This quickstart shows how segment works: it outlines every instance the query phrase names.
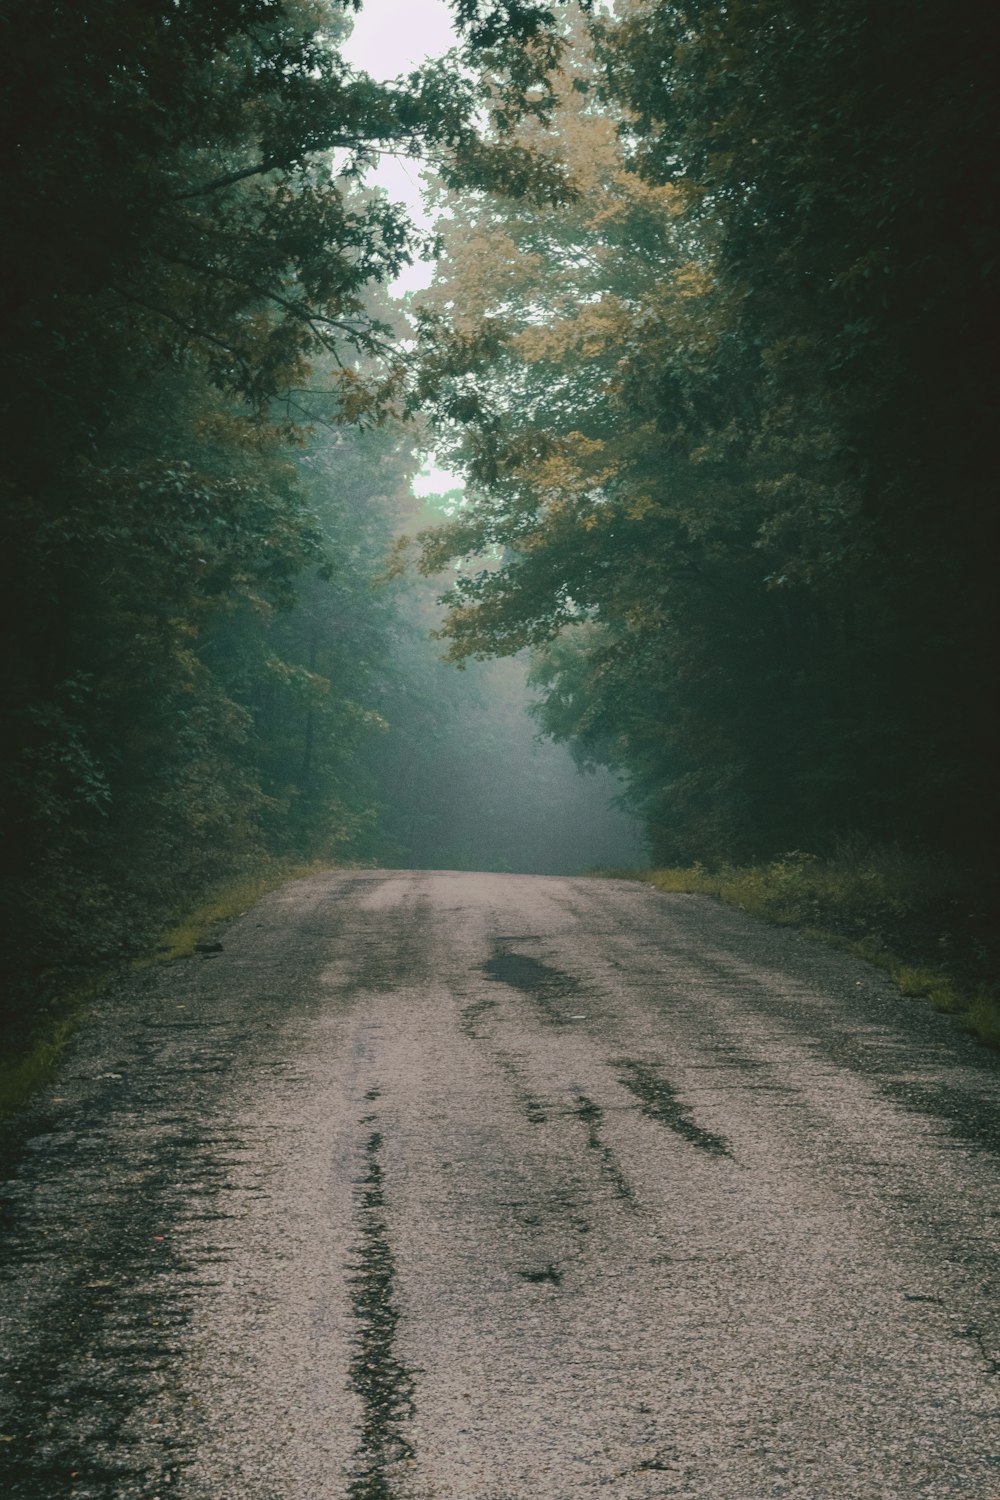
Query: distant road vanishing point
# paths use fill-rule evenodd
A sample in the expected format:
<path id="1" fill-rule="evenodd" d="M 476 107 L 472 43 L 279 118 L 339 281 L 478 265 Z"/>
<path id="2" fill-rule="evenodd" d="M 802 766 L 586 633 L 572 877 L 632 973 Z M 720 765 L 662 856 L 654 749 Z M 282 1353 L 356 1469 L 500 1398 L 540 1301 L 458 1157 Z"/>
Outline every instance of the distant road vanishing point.
<path id="1" fill-rule="evenodd" d="M 222 949 L 148 973 L 103 1004 L 79 1036 L 60 1078 L 7 1133 L 3 1196 L 0 1493 L 22 1500 L 704 1500 L 1000 1500 L 1000 1068 L 997 1059 L 859 961 L 696 896 L 668 896 L 629 881 L 442 872 L 357 871 L 321 874 L 281 888 L 219 934 Z"/>

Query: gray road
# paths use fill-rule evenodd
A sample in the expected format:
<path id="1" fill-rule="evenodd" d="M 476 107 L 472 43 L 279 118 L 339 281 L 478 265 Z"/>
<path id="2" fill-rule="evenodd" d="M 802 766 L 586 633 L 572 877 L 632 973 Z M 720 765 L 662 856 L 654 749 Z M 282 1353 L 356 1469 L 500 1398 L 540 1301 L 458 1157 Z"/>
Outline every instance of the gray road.
<path id="1" fill-rule="evenodd" d="M 283 888 L 224 931 L 222 953 L 173 965 L 106 1003 L 80 1038 L 66 1069 L 9 1141 L 2 1261 L 4 1376 L 0 1389 L 0 1491 L 15 1500 L 77 1497 L 214 1500 L 564 1500 L 1000 1497 L 1000 1320 L 996 1295 L 1000 1209 L 1000 1074 L 996 1059 L 860 963 L 696 897 L 668 897 L 627 882 L 489 875 L 366 872 L 318 876 Z"/>

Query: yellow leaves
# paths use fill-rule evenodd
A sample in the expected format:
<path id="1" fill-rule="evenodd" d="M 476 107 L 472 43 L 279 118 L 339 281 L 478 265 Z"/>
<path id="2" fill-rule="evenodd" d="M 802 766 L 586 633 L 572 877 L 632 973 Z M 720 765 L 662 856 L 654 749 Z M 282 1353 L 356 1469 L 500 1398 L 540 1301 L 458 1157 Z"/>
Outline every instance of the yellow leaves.
<path id="1" fill-rule="evenodd" d="M 571 94 L 561 110 L 559 118 L 559 139 L 571 170 L 573 185 L 584 195 L 602 191 L 606 186 L 609 178 L 616 176 L 621 165 L 621 148 L 617 136 L 614 119 L 608 114 L 583 114 L 579 112 L 580 94 Z"/>
<path id="2" fill-rule="evenodd" d="M 448 569 L 455 559 L 482 556 L 491 545 L 488 528 L 483 526 L 480 518 L 466 511 L 445 525 L 438 525 L 418 533 L 415 541 L 420 550 L 417 559 L 417 568 L 422 576 L 432 577 Z"/>
<path id="3" fill-rule="evenodd" d="M 690 209 L 693 192 L 690 186 L 671 183 L 657 184 L 645 181 L 619 163 L 615 170 L 607 174 L 602 182 L 593 186 L 596 194 L 589 218 L 591 229 L 600 231 L 616 224 L 626 225 L 638 215 L 645 219 L 662 219 L 666 235 L 668 221 L 678 218 Z"/>
<path id="4" fill-rule="evenodd" d="M 531 466 L 522 466 L 517 472 L 548 504 L 549 521 L 554 520 L 569 503 L 598 491 L 616 471 L 614 466 L 596 462 L 604 452 L 605 445 L 602 441 L 588 438 L 581 432 L 575 431 L 562 437 L 555 451 Z"/>
<path id="5" fill-rule="evenodd" d="M 646 602 L 626 605 L 622 609 L 622 618 L 629 632 L 639 637 L 663 630 L 666 619 L 666 610 L 661 603 L 651 600 Z"/>
<path id="6" fill-rule="evenodd" d="M 286 434 L 273 423 L 263 422 L 254 416 L 249 416 L 240 412 L 217 410 L 203 413 L 194 420 L 194 431 L 198 437 L 213 443 L 255 451 L 264 451 L 277 447 L 283 441 L 287 441 Z"/>
<path id="7" fill-rule="evenodd" d="M 511 339 L 511 346 L 526 363 L 559 362 L 568 359 L 595 361 L 612 352 L 617 355 L 631 325 L 630 317 L 624 305 L 613 295 L 607 294 L 599 300 L 577 305 L 571 314 L 544 324 L 534 323 L 523 329 Z"/>
<path id="8" fill-rule="evenodd" d="M 714 281 L 709 271 L 702 264 L 690 262 L 679 268 L 673 275 L 672 284 L 677 295 L 683 298 L 699 298 L 707 296 L 714 289 Z"/>
<path id="9" fill-rule="evenodd" d="M 479 321 L 525 299 L 544 271 L 542 257 L 522 244 L 510 228 L 496 222 L 493 216 L 477 222 L 454 216 L 439 226 L 444 235 L 445 251 L 434 286 L 421 295 L 421 306 L 446 309 L 456 330 L 467 335 L 472 333 Z"/>
<path id="10" fill-rule="evenodd" d="M 332 378 L 333 383 L 340 401 L 341 410 L 346 422 L 356 422 L 369 408 L 369 399 L 366 385 L 356 371 L 348 367 L 335 372 Z"/>
<path id="11" fill-rule="evenodd" d="M 587 438 L 581 431 L 574 431 L 567 434 L 565 441 L 578 458 L 589 457 L 593 456 L 604 451 L 607 446 L 603 440 Z"/>
<path id="12" fill-rule="evenodd" d="M 766 368 L 777 369 L 784 363 L 790 360 L 810 357 L 817 348 L 816 340 L 807 334 L 782 338 L 761 350 L 761 360 Z"/>
<path id="13" fill-rule="evenodd" d="M 589 476 L 584 475 L 576 465 L 563 454 L 557 454 L 544 459 L 540 465 L 531 476 L 534 483 L 540 490 L 563 494 L 580 492 L 589 485 Z"/>
<path id="14" fill-rule="evenodd" d="M 548 360 L 558 360 L 565 353 L 567 345 L 565 322 L 551 325 L 533 325 L 523 330 L 511 340 L 512 346 L 526 363 L 536 363 Z"/>
<path id="15" fill-rule="evenodd" d="M 585 359 L 599 358 L 627 320 L 616 310 L 614 327 L 608 322 L 614 302 L 607 289 L 623 281 L 633 288 L 647 280 L 649 295 L 668 272 L 675 221 L 687 213 L 698 190 L 686 182 L 652 183 L 629 169 L 619 130 L 623 114 L 605 100 L 596 105 L 592 87 L 596 73 L 586 21 L 577 13 L 567 29 L 561 74 L 551 79 L 557 102 L 550 121 L 522 119 L 515 136 L 524 144 L 558 151 L 576 189 L 576 201 L 542 211 L 535 205 L 485 203 L 479 198 L 453 203 L 451 216 L 437 225 L 446 246 L 438 282 L 424 297 L 425 306 L 439 305 L 461 335 L 484 317 L 519 310 L 533 319 L 549 314 L 542 329 L 533 324 L 523 332 L 519 351 L 530 363 L 574 353 Z M 557 331 L 559 304 L 569 307 L 575 302 L 580 317 L 579 334 Z M 687 267 L 681 287 L 684 296 L 698 297 L 705 288 Z M 606 291 L 598 314 L 590 301 L 598 282 Z M 647 254 L 636 256 L 636 245 L 646 246 Z M 655 248 L 663 242 L 663 265 Z"/>
<path id="16" fill-rule="evenodd" d="M 688 211 L 691 206 L 694 195 L 689 185 L 674 183 L 653 184 L 644 182 L 640 179 L 636 179 L 630 175 L 630 181 L 640 181 L 645 190 L 646 199 L 653 203 L 667 216 L 673 218 L 681 215 Z"/>
<path id="17" fill-rule="evenodd" d="M 174 652 L 174 660 L 179 670 L 179 684 L 181 691 L 191 694 L 195 691 L 197 681 L 203 674 L 203 665 L 193 648 L 177 646 Z"/>
<path id="18" fill-rule="evenodd" d="M 708 161 L 708 169 L 711 176 L 714 180 L 725 180 L 734 174 L 736 166 L 736 158 L 733 152 L 717 152 L 709 154 Z"/>
<path id="19" fill-rule="evenodd" d="M 393 411 L 393 403 L 398 393 L 400 372 L 392 369 L 381 377 L 366 378 L 353 368 L 343 367 L 330 374 L 331 390 L 338 398 L 340 407 L 339 420 L 347 425 L 364 424 L 366 418 L 370 421 L 381 420 Z"/>
<path id="20" fill-rule="evenodd" d="M 642 494 L 634 497 L 626 503 L 625 512 L 627 519 L 634 522 L 642 521 L 652 512 L 661 510 L 649 494 Z"/>
<path id="21" fill-rule="evenodd" d="M 402 535 L 393 543 L 382 571 L 373 581 L 373 585 L 383 584 L 399 578 L 405 576 L 408 570 L 409 554 L 413 544 L 413 539 L 407 535 Z"/>

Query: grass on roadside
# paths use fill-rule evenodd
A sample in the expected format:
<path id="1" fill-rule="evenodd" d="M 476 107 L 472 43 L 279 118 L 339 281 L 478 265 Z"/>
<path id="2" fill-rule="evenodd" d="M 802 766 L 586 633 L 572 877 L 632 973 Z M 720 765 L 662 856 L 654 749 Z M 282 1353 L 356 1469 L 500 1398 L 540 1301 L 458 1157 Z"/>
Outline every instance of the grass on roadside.
<path id="1" fill-rule="evenodd" d="M 200 944 L 216 925 L 239 917 L 271 890 L 291 880 L 317 873 L 329 866 L 318 862 L 311 864 L 270 864 L 222 882 L 212 888 L 198 905 L 180 916 L 177 922 L 164 931 L 152 952 L 136 961 L 139 968 L 153 963 L 165 963 L 193 955 Z"/>
<path id="2" fill-rule="evenodd" d="M 61 1016 L 46 1021 L 26 1046 L 16 1047 L 0 1063 L 0 1121 L 11 1114 L 27 1102 L 36 1091 L 50 1081 L 70 1039 L 87 1014 L 87 1007 L 103 990 L 107 982 L 96 980 L 60 998 Z"/>
<path id="3" fill-rule="evenodd" d="M 53 997 L 44 1021 L 27 1037 L 8 1042 L 8 1053 L 0 1062 L 0 1121 L 22 1107 L 38 1089 L 50 1081 L 72 1036 L 87 1017 L 89 1006 L 107 989 L 118 971 L 109 969 Z M 216 925 L 241 915 L 267 892 L 291 880 L 328 868 L 323 864 L 295 865 L 274 861 L 243 872 L 212 887 L 196 906 L 178 916 L 146 953 L 132 962 L 135 969 L 190 956 Z"/>
<path id="4" fill-rule="evenodd" d="M 996 948 L 996 931 L 979 897 L 946 865 L 894 848 L 848 846 L 826 859 L 796 850 L 764 865 L 705 867 L 620 872 L 666 891 L 706 894 L 771 921 L 796 927 L 817 938 L 844 948 L 885 969 L 903 994 L 925 997 L 939 1011 L 956 1015 L 964 1027 L 989 1046 L 1000 1048 L 1000 955 Z"/>

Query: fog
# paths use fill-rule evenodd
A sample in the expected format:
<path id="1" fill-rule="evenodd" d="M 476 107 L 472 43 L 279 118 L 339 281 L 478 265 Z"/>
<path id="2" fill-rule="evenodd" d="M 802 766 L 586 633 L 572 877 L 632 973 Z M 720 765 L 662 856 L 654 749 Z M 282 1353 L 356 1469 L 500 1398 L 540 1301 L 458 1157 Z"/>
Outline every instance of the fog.
<path id="1" fill-rule="evenodd" d="M 391 804 L 384 821 L 399 847 L 399 861 L 415 868 L 491 870 L 546 874 L 574 874 L 601 867 L 646 865 L 647 853 L 640 824 L 615 803 L 622 786 L 609 771 L 581 772 L 565 747 L 542 739 L 528 710 L 532 695 L 526 685 L 527 663 L 521 659 L 472 663 L 462 672 L 438 660 L 435 651 L 432 660 L 415 664 L 407 702 L 396 704 L 397 715 L 422 726 L 423 732 L 387 741 L 381 766 Z"/>

